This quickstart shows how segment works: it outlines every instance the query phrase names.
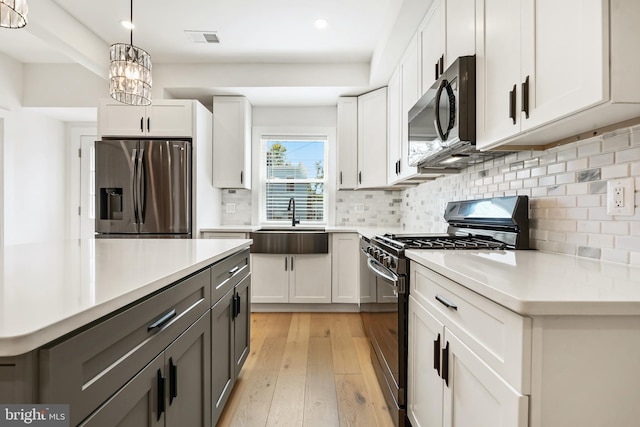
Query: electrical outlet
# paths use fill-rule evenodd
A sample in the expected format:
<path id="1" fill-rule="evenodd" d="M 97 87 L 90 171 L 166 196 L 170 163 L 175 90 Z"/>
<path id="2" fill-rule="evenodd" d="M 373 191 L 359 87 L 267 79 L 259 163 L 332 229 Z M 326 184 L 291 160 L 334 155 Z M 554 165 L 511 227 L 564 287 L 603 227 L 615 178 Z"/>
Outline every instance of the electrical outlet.
<path id="1" fill-rule="evenodd" d="M 635 214 L 635 182 L 634 178 L 622 178 L 620 179 L 611 180 L 607 182 L 607 215 L 625 215 L 630 216 Z"/>
<path id="2" fill-rule="evenodd" d="M 226 213 L 236 213 L 236 204 L 234 203 L 226 203 Z"/>
<path id="3" fill-rule="evenodd" d="M 355 206 L 355 212 L 359 212 L 360 213 L 364 212 L 364 203 L 356 203 Z"/>

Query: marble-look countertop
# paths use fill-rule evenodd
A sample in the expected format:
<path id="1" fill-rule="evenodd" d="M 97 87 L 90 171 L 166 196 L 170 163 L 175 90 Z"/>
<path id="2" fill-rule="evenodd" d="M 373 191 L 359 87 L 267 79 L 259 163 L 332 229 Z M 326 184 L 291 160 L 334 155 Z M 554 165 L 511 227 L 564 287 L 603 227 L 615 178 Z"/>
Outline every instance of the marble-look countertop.
<path id="1" fill-rule="evenodd" d="M 525 315 L 640 315 L 640 267 L 532 250 L 505 251 L 475 250 L 442 251 L 430 250 L 407 250 L 406 254 L 411 259 L 513 311 Z"/>
<path id="2" fill-rule="evenodd" d="M 0 356 L 14 356 L 28 352 L 127 305 L 240 250 L 250 246 L 252 240 L 244 239 L 86 239 L 8 246 L 3 249 L 1 260 L 0 307 Z"/>
<path id="3" fill-rule="evenodd" d="M 367 226 L 318 226 L 297 225 L 295 229 L 316 228 L 321 228 L 330 233 L 357 233 L 368 238 L 375 236 L 376 234 L 395 233 L 407 233 L 407 231 L 403 231 L 400 227 L 384 226 L 373 227 Z M 256 231 L 262 228 L 278 228 L 278 226 L 266 225 L 227 225 L 217 227 L 201 229 L 200 232 L 243 232 L 248 233 Z M 291 229 L 291 226 L 280 226 L 284 229 Z"/>

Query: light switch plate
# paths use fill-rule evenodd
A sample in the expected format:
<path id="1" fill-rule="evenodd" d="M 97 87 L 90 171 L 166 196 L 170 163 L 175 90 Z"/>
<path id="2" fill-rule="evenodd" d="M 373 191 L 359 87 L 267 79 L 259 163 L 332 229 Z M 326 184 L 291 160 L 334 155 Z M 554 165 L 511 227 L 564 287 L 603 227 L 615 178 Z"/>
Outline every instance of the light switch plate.
<path id="1" fill-rule="evenodd" d="M 621 215 L 632 216 L 635 212 L 635 182 L 634 178 L 621 178 L 607 181 L 607 215 Z"/>
<path id="2" fill-rule="evenodd" d="M 235 203 L 226 203 L 226 213 L 236 213 L 236 207 Z"/>
<path id="3" fill-rule="evenodd" d="M 361 213 L 364 212 L 364 203 L 356 203 L 355 206 L 355 212 Z"/>

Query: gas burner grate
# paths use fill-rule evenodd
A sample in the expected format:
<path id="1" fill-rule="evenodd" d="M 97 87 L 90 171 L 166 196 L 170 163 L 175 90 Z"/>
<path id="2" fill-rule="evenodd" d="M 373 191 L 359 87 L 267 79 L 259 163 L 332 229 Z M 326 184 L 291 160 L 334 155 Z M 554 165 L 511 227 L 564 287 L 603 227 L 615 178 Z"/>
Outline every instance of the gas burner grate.
<path id="1" fill-rule="evenodd" d="M 507 244 L 490 238 L 479 238 L 468 236 L 449 236 L 435 237 L 430 237 L 400 238 L 399 240 L 404 244 L 406 249 L 470 249 L 504 249 Z"/>

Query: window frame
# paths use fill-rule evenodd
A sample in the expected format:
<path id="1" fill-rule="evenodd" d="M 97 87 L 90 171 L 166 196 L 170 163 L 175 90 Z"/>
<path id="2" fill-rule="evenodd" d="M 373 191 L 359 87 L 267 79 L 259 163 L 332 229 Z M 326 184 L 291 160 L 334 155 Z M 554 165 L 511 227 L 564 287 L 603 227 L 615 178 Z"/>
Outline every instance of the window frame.
<path id="1" fill-rule="evenodd" d="M 329 222 L 329 182 L 329 166 L 330 162 L 329 155 L 330 152 L 329 145 L 331 141 L 329 134 L 323 132 L 310 134 L 308 133 L 294 132 L 292 133 L 268 132 L 259 134 L 259 172 L 258 177 L 259 189 L 259 204 L 258 211 L 260 224 L 265 225 L 291 225 L 291 219 L 283 220 L 267 220 L 267 205 L 266 201 L 267 193 L 266 160 L 267 156 L 266 145 L 269 141 L 322 141 L 324 146 L 323 149 L 323 179 L 297 179 L 283 180 L 283 184 L 310 183 L 321 183 L 323 187 L 322 217 L 322 221 L 308 221 L 300 219 L 300 225 L 326 226 Z"/>

